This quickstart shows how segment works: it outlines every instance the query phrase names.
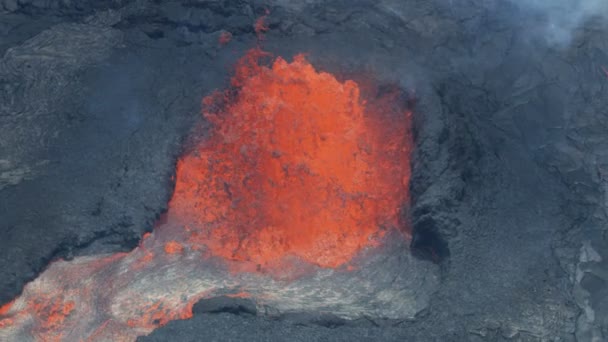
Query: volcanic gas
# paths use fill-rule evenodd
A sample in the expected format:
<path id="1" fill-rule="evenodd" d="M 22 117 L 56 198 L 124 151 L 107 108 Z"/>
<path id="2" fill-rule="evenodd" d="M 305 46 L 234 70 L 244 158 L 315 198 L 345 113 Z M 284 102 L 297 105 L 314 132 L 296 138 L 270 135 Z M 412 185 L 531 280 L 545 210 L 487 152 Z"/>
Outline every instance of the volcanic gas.
<path id="1" fill-rule="evenodd" d="M 384 309 L 403 308 L 404 304 L 391 299 L 387 288 L 374 288 L 373 278 L 368 285 L 346 289 L 332 278 L 336 272 L 349 273 L 351 261 L 365 250 L 381 248 L 386 232 L 400 230 L 404 239 L 408 234 L 402 210 L 409 204 L 410 155 L 412 144 L 410 130 L 411 113 L 405 108 L 400 92 L 396 90 L 373 92 L 365 100 L 359 85 L 353 81 L 340 81 L 329 73 L 317 71 L 301 54 L 290 62 L 278 57 L 268 64 L 261 63 L 271 56 L 255 48 L 238 63 L 230 89 L 210 95 L 202 100 L 203 116 L 212 127 L 177 163 L 174 193 L 162 222 L 130 253 L 55 262 L 37 279 L 26 286 L 22 296 L 0 311 L 0 339 L 69 340 L 132 340 L 171 320 L 191 317 L 191 306 L 201 298 L 221 294 L 246 294 L 259 300 L 287 309 L 307 309 L 330 308 L 336 303 L 345 314 L 355 315 L 386 301 Z M 311 272 L 317 274 L 316 282 L 306 282 Z M 368 304 L 357 301 L 364 296 Z M 402 288 L 394 291 L 403 297 Z"/>

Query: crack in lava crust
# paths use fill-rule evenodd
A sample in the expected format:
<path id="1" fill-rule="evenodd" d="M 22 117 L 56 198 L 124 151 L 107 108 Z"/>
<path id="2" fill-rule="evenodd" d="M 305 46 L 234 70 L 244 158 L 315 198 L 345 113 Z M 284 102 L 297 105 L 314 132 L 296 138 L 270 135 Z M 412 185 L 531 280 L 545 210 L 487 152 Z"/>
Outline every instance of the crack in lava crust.
<path id="1" fill-rule="evenodd" d="M 340 82 L 332 75 L 316 71 L 301 55 L 289 63 L 279 57 L 268 67 L 257 63 L 266 53 L 253 49 L 238 65 L 230 90 L 203 99 L 203 114 L 213 125 L 211 136 L 178 161 L 175 190 L 166 215 L 132 252 L 55 262 L 37 279 L 26 286 L 22 296 L 0 310 L 0 340 L 70 341 L 88 339 L 92 341 L 130 341 L 172 320 L 191 317 L 193 303 L 204 297 L 230 294 L 255 298 L 259 305 L 269 305 L 281 311 L 300 310 L 326 310 L 347 318 L 367 314 L 392 318 L 411 317 L 425 305 L 418 288 L 434 284 L 434 273 L 428 274 L 428 265 L 410 257 L 406 250 L 405 228 L 398 233 L 400 209 L 408 205 L 409 159 L 411 147 L 410 113 L 401 106 L 398 92 L 388 92 L 367 102 L 361 100 L 359 86 L 353 81 Z"/>

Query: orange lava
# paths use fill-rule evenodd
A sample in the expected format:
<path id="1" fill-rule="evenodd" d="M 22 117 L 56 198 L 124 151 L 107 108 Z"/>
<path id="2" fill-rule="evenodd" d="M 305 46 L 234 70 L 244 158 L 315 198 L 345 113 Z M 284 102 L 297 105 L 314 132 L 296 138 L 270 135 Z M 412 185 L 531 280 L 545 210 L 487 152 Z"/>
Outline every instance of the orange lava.
<path id="1" fill-rule="evenodd" d="M 232 82 L 239 89 L 213 95 L 204 99 L 204 115 L 214 126 L 212 136 L 178 162 L 175 192 L 169 205 L 171 213 L 204 229 L 193 230 L 189 238 L 189 245 L 207 245 L 213 255 L 236 261 L 247 261 L 263 267 L 275 265 L 287 256 L 294 256 L 322 267 L 337 267 L 350 260 L 356 253 L 382 235 L 382 227 L 397 226 L 401 208 L 408 203 L 409 159 L 412 144 L 409 132 L 410 113 L 395 103 L 395 92 L 389 93 L 372 105 L 362 101 L 358 84 L 352 81 L 341 82 L 328 73 L 318 72 L 300 55 L 290 63 L 278 57 L 270 68 L 257 63 L 265 54 L 256 49 L 243 59 Z"/>
<path id="2" fill-rule="evenodd" d="M 175 241 L 170 241 L 166 243 L 164 249 L 167 254 L 181 254 L 183 251 L 184 250 L 183 246 L 179 243 Z"/>
<path id="3" fill-rule="evenodd" d="M 52 328 L 61 325 L 74 308 L 75 304 L 73 301 L 64 301 L 59 298 L 55 297 L 48 301 L 46 300 L 41 300 L 37 302 L 32 303 L 43 319 L 43 326 L 46 328 Z"/>
<path id="4" fill-rule="evenodd" d="M 7 303 L 1 306 L 0 307 L 0 317 L 5 316 L 9 311 L 12 307 L 15 301 L 15 300 L 12 301 Z M 13 323 L 12 319 L 8 318 L 3 318 L 5 319 L 0 318 L 0 328 L 2 328 L 6 326 L 12 325 Z"/>
<path id="5" fill-rule="evenodd" d="M 9 311 L 12 306 L 14 302 L 14 300 L 12 301 L 7 303 L 1 306 L 0 307 L 0 316 L 4 315 Z"/>

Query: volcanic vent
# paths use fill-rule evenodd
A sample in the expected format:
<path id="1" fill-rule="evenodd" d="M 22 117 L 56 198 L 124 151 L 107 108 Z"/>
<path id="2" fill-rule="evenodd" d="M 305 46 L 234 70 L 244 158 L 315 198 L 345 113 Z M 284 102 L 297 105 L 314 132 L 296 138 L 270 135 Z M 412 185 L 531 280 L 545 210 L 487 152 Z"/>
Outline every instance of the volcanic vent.
<path id="1" fill-rule="evenodd" d="M 310 310 L 331 312 L 346 319 L 366 315 L 391 318 L 411 318 L 424 307 L 436 282 L 435 266 L 411 257 L 406 249 L 409 233 L 403 210 L 409 205 L 410 154 L 412 147 L 410 128 L 411 112 L 405 108 L 399 91 L 392 90 L 374 94 L 366 101 L 358 84 L 352 81 L 341 82 L 329 73 L 319 72 L 300 54 L 290 63 L 278 57 L 267 66 L 261 64 L 269 55 L 257 49 L 251 51 L 239 62 L 229 90 L 216 93 L 203 99 L 203 115 L 211 124 L 210 133 L 199 141 L 178 161 L 175 190 L 168 211 L 153 233 L 145 236 L 140 245 L 130 253 L 55 262 L 35 281 L 27 285 L 22 296 L 1 311 L 0 338 L 14 340 L 76 340 L 84 337 L 93 340 L 132 340 L 174 319 L 189 318 L 192 314 L 192 305 L 201 298 L 228 294 L 250 296 L 262 307 L 278 312 Z"/>

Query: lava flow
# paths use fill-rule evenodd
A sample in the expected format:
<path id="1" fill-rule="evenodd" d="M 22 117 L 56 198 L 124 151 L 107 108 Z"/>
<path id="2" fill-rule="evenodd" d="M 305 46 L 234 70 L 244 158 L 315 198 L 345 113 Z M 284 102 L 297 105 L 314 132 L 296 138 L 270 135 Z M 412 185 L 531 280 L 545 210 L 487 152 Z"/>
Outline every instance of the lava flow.
<path id="1" fill-rule="evenodd" d="M 364 101 L 358 84 L 352 81 L 341 82 L 329 73 L 319 72 L 301 55 L 290 63 L 281 58 L 275 59 L 269 67 L 259 63 L 269 55 L 254 49 L 239 62 L 229 90 L 206 97 L 203 101 L 203 115 L 211 124 L 209 136 L 201 140 L 177 164 L 175 190 L 166 215 L 132 252 L 100 257 L 83 257 L 52 263 L 40 277 L 25 287 L 22 296 L 0 310 L 0 340 L 30 340 L 49 341 L 96 340 L 129 341 L 175 319 L 183 319 L 192 316 L 192 305 L 201 298 L 218 295 L 248 295 L 262 302 L 288 309 L 326 308 L 337 302 L 342 310 L 366 311 L 366 304 L 357 303 L 357 296 L 365 297 L 374 309 L 380 306 L 367 297 L 375 295 L 381 303 L 387 289 L 373 289 L 373 285 L 344 290 L 342 284 L 320 285 L 321 278 L 352 269 L 349 265 L 363 250 L 378 247 L 387 231 L 403 226 L 401 209 L 407 207 L 411 149 L 410 114 L 402 105 L 399 92 L 390 91 L 375 95 Z M 320 274 L 312 284 L 305 281 L 312 271 Z M 333 288 L 336 294 L 325 300 L 316 291 L 323 290 L 326 296 Z"/>

